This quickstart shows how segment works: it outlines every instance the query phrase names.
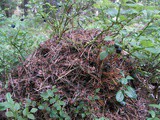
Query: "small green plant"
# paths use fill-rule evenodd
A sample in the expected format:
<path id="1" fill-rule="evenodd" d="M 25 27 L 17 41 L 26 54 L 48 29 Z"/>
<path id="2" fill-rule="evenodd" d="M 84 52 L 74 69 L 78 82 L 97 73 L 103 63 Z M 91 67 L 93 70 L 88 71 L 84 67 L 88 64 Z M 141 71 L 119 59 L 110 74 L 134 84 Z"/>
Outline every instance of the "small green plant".
<path id="1" fill-rule="evenodd" d="M 160 40 L 159 42 L 160 34 L 159 24 L 160 12 L 159 7 L 156 3 L 154 7 L 150 4 L 149 3 L 146 7 L 144 2 L 140 3 L 140 1 L 136 0 L 119 0 L 119 2 L 113 3 L 111 1 L 107 0 L 100 0 L 102 1 L 97 1 L 94 5 L 94 6 L 99 12 L 99 14 L 91 18 L 95 21 L 91 24 L 87 25 L 87 28 L 90 28 L 89 26 L 93 26 L 91 28 L 98 28 L 102 29 L 102 32 L 91 42 L 93 42 L 104 33 L 108 34 L 108 35 L 105 39 L 105 41 L 113 41 L 120 46 L 120 47 L 116 49 L 116 53 L 120 53 L 123 50 L 127 51 L 132 58 L 136 62 L 135 67 L 136 65 L 138 69 L 143 75 L 148 77 L 149 83 L 158 83 L 159 85 L 159 75 L 160 51 Z M 100 54 L 100 59 L 102 60 L 107 57 L 109 53 L 108 48 L 107 49 L 106 45 Z"/>
<path id="2" fill-rule="evenodd" d="M 41 11 L 38 12 L 45 20 L 51 27 L 52 28 L 52 32 L 51 36 L 56 35 L 58 35 L 58 42 L 60 41 L 63 34 L 67 31 L 71 29 L 78 28 L 79 26 L 79 24 L 77 23 L 83 14 L 84 10 L 86 12 L 88 12 L 90 7 L 95 2 L 92 0 L 79 0 L 75 1 L 69 0 L 68 0 L 61 2 L 57 2 L 59 7 L 55 6 L 57 5 L 52 5 L 51 3 L 47 2 L 44 4 L 45 8 L 43 12 Z"/>
<path id="3" fill-rule="evenodd" d="M 79 102 L 74 104 L 75 107 L 72 107 L 74 114 L 75 118 L 76 117 L 80 115 L 81 118 L 84 119 L 91 114 L 89 110 L 91 108 L 87 105 L 89 104 L 83 101 L 81 101 Z"/>
<path id="4" fill-rule="evenodd" d="M 6 95 L 6 99 L 7 101 L 0 103 L 0 111 L 6 111 L 5 114 L 7 117 L 7 118 L 11 118 L 17 120 L 27 120 L 29 119 L 34 120 L 35 118 L 34 113 L 36 113 L 38 109 L 33 107 L 34 108 L 29 109 L 29 105 L 30 106 L 32 102 L 28 103 L 27 105 L 27 102 L 25 107 L 24 109 L 21 103 L 14 102 L 12 98 L 10 93 L 7 93 Z"/>
<path id="5" fill-rule="evenodd" d="M 151 104 L 148 106 L 155 108 L 156 108 L 158 109 L 154 111 L 154 110 L 147 111 L 149 112 L 151 117 L 148 117 L 147 120 L 160 120 L 160 104 Z"/>
<path id="6" fill-rule="evenodd" d="M 30 99 L 27 99 L 24 106 L 20 103 L 15 102 L 12 98 L 11 94 L 9 93 L 6 94 L 6 101 L 0 103 L 0 111 L 6 111 L 5 116 L 6 114 L 7 118 L 11 118 L 15 120 L 25 120 L 32 119 L 32 120 L 36 119 L 35 114 L 38 110 L 43 112 L 45 111 L 44 115 L 47 112 L 50 118 L 61 119 L 69 120 L 71 119 L 67 113 L 66 113 L 64 108 L 65 104 L 65 102 L 61 100 L 60 96 L 55 94 L 56 91 L 57 93 L 57 90 L 54 85 L 52 88 L 53 89 L 49 89 L 45 92 L 40 93 L 41 99 L 39 103 L 35 101 L 31 101 Z M 39 106 L 38 107 L 38 108 L 35 107 Z"/>
<path id="7" fill-rule="evenodd" d="M 125 101 L 124 100 L 126 94 L 129 98 L 131 98 L 136 99 L 137 97 L 137 95 L 134 89 L 135 88 L 130 87 L 132 86 L 127 85 L 131 79 L 132 80 L 134 79 L 130 76 L 126 76 L 128 77 L 125 77 L 121 79 L 120 78 L 120 82 L 122 85 L 121 91 L 120 89 L 116 94 L 116 100 L 122 104 L 123 105 L 125 105 Z"/>
<path id="8" fill-rule="evenodd" d="M 1 25 L 0 32 L 0 73 L 4 73 L 7 74 L 10 69 L 11 69 L 24 60 L 25 60 L 28 55 L 37 47 L 38 47 L 38 44 L 44 40 L 48 39 L 47 38 L 45 34 L 44 29 L 46 25 L 41 24 L 41 26 L 36 25 L 39 23 L 36 23 L 35 19 L 37 19 L 37 17 L 32 18 L 31 20 L 27 18 L 22 22 L 19 17 L 18 17 L 14 15 L 10 18 L 6 18 L 2 17 L 2 19 L 0 14 L 0 27 Z M 38 28 L 36 27 L 38 26 Z"/>
<path id="9" fill-rule="evenodd" d="M 55 94 L 55 92 L 57 92 L 58 91 L 54 85 L 52 88 L 53 89 L 48 89 L 47 91 L 40 94 L 41 98 L 42 96 L 42 101 L 38 107 L 40 110 L 44 110 L 47 111 L 47 112 L 51 118 L 60 119 L 70 120 L 71 119 L 67 113 L 66 113 L 64 108 L 65 104 L 65 102 L 61 100 L 60 96 Z"/>

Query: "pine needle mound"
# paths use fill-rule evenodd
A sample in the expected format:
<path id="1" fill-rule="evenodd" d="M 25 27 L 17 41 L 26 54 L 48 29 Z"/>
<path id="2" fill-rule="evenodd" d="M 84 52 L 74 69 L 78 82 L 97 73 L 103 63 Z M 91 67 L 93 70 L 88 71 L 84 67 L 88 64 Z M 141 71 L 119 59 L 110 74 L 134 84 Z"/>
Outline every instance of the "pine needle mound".
<path id="1" fill-rule="evenodd" d="M 65 108 L 67 113 L 71 116 L 72 119 L 82 119 L 80 115 L 74 115 L 73 108 L 79 105 L 83 101 L 85 106 L 88 106 L 89 110 L 92 114 L 88 115 L 86 119 L 93 119 L 94 116 L 100 117 L 104 116 L 109 118 L 112 120 L 127 120 L 131 119 L 138 120 L 145 120 L 147 113 L 147 100 L 145 100 L 145 93 L 142 94 L 141 90 L 136 88 L 140 87 L 135 80 L 135 88 L 139 97 L 137 100 L 126 99 L 127 103 L 124 107 L 122 106 L 116 101 L 115 96 L 116 92 L 121 89 L 121 85 L 118 80 L 123 77 L 119 72 L 124 71 L 125 75 L 129 75 L 129 71 L 132 64 L 129 59 L 123 59 L 122 55 L 120 56 L 115 53 L 111 55 L 107 56 L 106 60 L 100 61 L 99 55 L 101 51 L 101 47 L 98 47 L 104 44 L 110 44 L 104 42 L 105 36 L 110 34 L 104 34 L 98 37 L 98 39 L 92 44 L 87 44 L 92 40 L 98 35 L 100 34 L 101 30 L 74 30 L 76 31 L 71 31 L 63 35 L 61 41 L 57 42 L 58 40 L 58 36 L 54 36 L 53 39 L 48 40 L 40 44 L 38 49 L 25 60 L 22 65 L 17 67 L 11 74 L 7 91 L 14 93 L 13 96 L 17 101 L 22 102 L 29 97 L 30 99 L 38 102 L 40 98 L 40 93 L 52 88 L 55 84 L 58 89 L 57 93 L 66 104 Z M 89 99 L 94 97 L 97 96 L 97 99 L 93 100 Z M 99 89 L 98 93 L 95 91 Z"/>

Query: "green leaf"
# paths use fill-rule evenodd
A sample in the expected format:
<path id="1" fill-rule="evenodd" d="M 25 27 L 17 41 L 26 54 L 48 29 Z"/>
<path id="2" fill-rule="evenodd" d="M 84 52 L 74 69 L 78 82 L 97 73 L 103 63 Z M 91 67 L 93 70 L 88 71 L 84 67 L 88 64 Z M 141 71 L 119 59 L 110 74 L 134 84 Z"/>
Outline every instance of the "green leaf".
<path id="1" fill-rule="evenodd" d="M 29 112 L 29 110 L 27 106 L 23 111 L 23 115 L 26 116 L 27 116 L 27 115 Z"/>
<path id="2" fill-rule="evenodd" d="M 68 114 L 66 114 L 62 109 L 59 113 L 61 117 L 65 118 L 69 117 Z"/>
<path id="3" fill-rule="evenodd" d="M 104 40 L 107 41 L 111 41 L 113 38 L 110 36 L 106 36 Z"/>
<path id="4" fill-rule="evenodd" d="M 135 0 L 136 3 L 140 2 L 138 1 L 140 0 Z"/>
<path id="5" fill-rule="evenodd" d="M 106 13 L 111 16 L 112 16 L 112 17 L 117 15 L 118 12 L 119 11 L 113 8 L 111 8 L 107 10 Z"/>
<path id="6" fill-rule="evenodd" d="M 58 102 L 54 104 L 54 106 L 57 110 L 61 110 L 61 107 Z"/>
<path id="7" fill-rule="evenodd" d="M 151 111 L 148 111 L 151 115 L 153 119 L 156 115 L 156 114 L 153 110 L 149 110 Z"/>
<path id="8" fill-rule="evenodd" d="M 143 47 L 153 47 L 155 45 L 151 42 L 153 41 L 147 40 L 143 40 L 140 42 Z"/>
<path id="9" fill-rule="evenodd" d="M 12 98 L 11 99 L 11 94 L 9 93 L 7 93 L 6 96 L 7 101 L 12 104 L 14 104 L 14 102 Z"/>
<path id="10" fill-rule="evenodd" d="M 92 96 L 88 96 L 89 101 L 90 100 L 93 100 L 93 97 Z"/>
<path id="11" fill-rule="evenodd" d="M 156 117 L 155 116 L 154 120 L 160 120 L 160 118 Z"/>
<path id="12" fill-rule="evenodd" d="M 38 109 L 37 108 L 33 108 L 29 111 L 32 113 L 38 112 L 37 111 Z"/>
<path id="13" fill-rule="evenodd" d="M 6 109 L 9 108 L 13 111 L 14 111 L 14 104 L 7 102 L 3 102 L 3 106 L 4 105 Z"/>
<path id="14" fill-rule="evenodd" d="M 148 56 L 145 55 L 140 52 L 136 52 L 132 54 L 137 57 L 139 59 L 148 59 Z"/>
<path id="15" fill-rule="evenodd" d="M 32 102 L 31 106 L 35 107 L 37 105 L 36 101 L 32 101 Z"/>
<path id="16" fill-rule="evenodd" d="M 151 104 L 148 106 L 160 109 L 160 104 Z"/>
<path id="17" fill-rule="evenodd" d="M 13 115 L 14 117 L 13 112 L 9 111 L 4 114 L 8 117 L 13 117 Z"/>
<path id="18" fill-rule="evenodd" d="M 61 110 L 61 106 L 59 104 L 56 108 L 57 110 Z"/>
<path id="19" fill-rule="evenodd" d="M 126 78 L 128 80 L 132 80 L 130 79 L 134 80 L 133 79 L 132 77 L 128 75 Z"/>
<path id="20" fill-rule="evenodd" d="M 58 101 L 59 105 L 60 105 L 64 106 L 65 104 L 65 102 L 63 101 Z"/>
<path id="21" fill-rule="evenodd" d="M 154 120 L 154 118 L 147 118 L 147 120 Z"/>
<path id="22" fill-rule="evenodd" d="M 57 111 L 52 109 L 50 113 L 50 116 L 51 118 L 58 117 L 57 112 Z"/>
<path id="23" fill-rule="evenodd" d="M 124 78 L 123 78 L 119 81 L 124 85 L 126 85 L 128 83 L 128 79 Z"/>
<path id="24" fill-rule="evenodd" d="M 39 105 L 38 107 L 41 111 L 42 109 L 43 111 L 44 107 L 43 105 Z"/>
<path id="25" fill-rule="evenodd" d="M 97 88 L 95 92 L 98 93 L 100 90 L 100 88 Z"/>
<path id="26" fill-rule="evenodd" d="M 3 101 L 1 104 L 0 102 L 0 111 L 2 111 L 6 110 L 4 103 Z"/>
<path id="27" fill-rule="evenodd" d="M 94 97 L 94 100 L 98 100 L 99 98 L 98 94 L 97 96 L 96 94 Z"/>
<path id="28" fill-rule="evenodd" d="M 49 97 L 53 97 L 54 96 L 53 91 L 49 89 L 50 90 L 47 90 L 48 95 Z"/>
<path id="29" fill-rule="evenodd" d="M 36 117 L 32 114 L 27 114 L 27 117 L 30 119 L 34 120 L 35 118 Z"/>
<path id="30" fill-rule="evenodd" d="M 135 91 L 132 87 L 128 86 L 127 85 L 127 89 L 128 90 L 124 91 L 127 96 L 131 98 L 135 98 L 136 100 L 137 96 L 137 95 Z"/>
<path id="31" fill-rule="evenodd" d="M 14 108 L 15 110 L 19 110 L 20 108 L 20 104 L 16 103 L 15 102 Z"/>
<path id="32" fill-rule="evenodd" d="M 55 88 L 51 90 L 54 92 L 53 93 L 57 92 L 59 90 Z"/>
<path id="33" fill-rule="evenodd" d="M 18 120 L 27 120 L 22 117 L 23 116 L 18 116 Z"/>
<path id="34" fill-rule="evenodd" d="M 153 18 L 158 19 L 160 19 L 160 15 L 156 14 L 158 15 L 154 15 Z"/>
<path id="35" fill-rule="evenodd" d="M 27 107 L 30 106 L 31 102 L 31 101 L 32 100 L 28 99 L 27 98 L 25 106 Z"/>
<path id="36" fill-rule="evenodd" d="M 126 0 L 120 0 L 121 3 L 124 4 L 128 1 Z"/>
<path id="37" fill-rule="evenodd" d="M 51 108 L 50 107 L 46 107 L 46 111 L 49 112 L 51 111 Z"/>
<path id="38" fill-rule="evenodd" d="M 108 55 L 108 52 L 106 51 L 102 51 L 100 54 L 100 60 L 101 60 L 105 59 Z"/>
<path id="39" fill-rule="evenodd" d="M 83 119 L 86 117 L 85 113 L 82 113 L 81 115 Z"/>
<path id="40" fill-rule="evenodd" d="M 52 104 L 56 102 L 56 100 L 57 99 L 54 98 L 50 99 L 49 103 L 50 101 L 50 104 Z"/>
<path id="41" fill-rule="evenodd" d="M 124 95 L 122 91 L 123 90 L 119 90 L 116 94 L 116 99 L 118 102 L 122 102 L 124 99 Z"/>
<path id="42" fill-rule="evenodd" d="M 45 100 L 48 100 L 49 97 L 48 92 L 44 92 L 39 95 Z"/>
<path id="43" fill-rule="evenodd" d="M 160 47 L 159 49 L 155 48 L 146 48 L 144 49 L 151 53 L 156 54 L 160 53 Z"/>

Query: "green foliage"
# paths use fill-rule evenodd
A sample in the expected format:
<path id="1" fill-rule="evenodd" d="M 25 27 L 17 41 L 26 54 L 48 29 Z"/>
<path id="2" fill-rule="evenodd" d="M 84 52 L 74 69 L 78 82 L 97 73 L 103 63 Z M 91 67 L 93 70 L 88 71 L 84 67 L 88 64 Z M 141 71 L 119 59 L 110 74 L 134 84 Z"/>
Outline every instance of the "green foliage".
<path id="1" fill-rule="evenodd" d="M 66 113 L 64 108 L 65 104 L 65 102 L 61 100 L 59 95 L 55 94 L 56 91 L 57 93 L 57 88 L 56 90 L 55 86 L 53 86 L 52 89 L 48 89 L 47 91 L 40 94 L 40 95 L 42 98 L 42 100 L 39 106 L 38 105 L 39 110 L 46 110 L 50 117 L 50 118 L 61 119 L 69 120 L 71 119 L 67 113 Z"/>
<path id="2" fill-rule="evenodd" d="M 148 106 L 155 108 L 157 108 L 157 110 L 152 110 L 148 111 L 151 117 L 147 118 L 147 120 L 160 120 L 160 104 L 151 104 Z"/>
<path id="3" fill-rule="evenodd" d="M 6 114 L 7 118 L 12 118 L 16 120 L 23 120 L 32 119 L 32 120 L 36 119 L 35 117 L 35 113 L 38 111 L 45 111 L 49 114 L 50 118 L 61 119 L 69 120 L 71 119 L 67 113 L 66 113 L 64 108 L 65 104 L 65 102 L 61 100 L 60 96 L 56 94 L 57 90 L 54 85 L 52 88 L 53 89 L 49 89 L 45 92 L 43 92 L 40 94 L 41 98 L 40 102 L 30 101 L 32 100 L 28 99 L 25 102 L 25 106 L 24 106 L 20 103 L 14 102 L 14 100 L 12 98 L 10 93 L 7 93 L 6 96 L 6 101 L 0 103 L 0 111 L 6 111 Z M 83 107 L 83 108 L 85 107 L 81 104 Z M 79 109 L 81 108 L 76 108 Z"/>
<path id="4" fill-rule="evenodd" d="M 134 79 L 130 76 L 125 77 L 127 78 L 122 78 L 120 81 L 122 85 L 121 91 L 120 89 L 116 94 L 116 100 L 122 104 L 125 105 L 125 101 L 124 100 L 126 94 L 129 98 L 136 99 L 137 97 L 137 95 L 135 91 L 131 86 L 127 85 L 131 79 L 132 80 Z"/>
<path id="5" fill-rule="evenodd" d="M 46 7 L 45 8 L 38 11 L 39 15 L 41 15 L 51 27 L 52 31 L 52 32 L 51 36 L 56 35 L 60 38 L 59 39 L 57 42 L 59 42 L 60 41 L 63 34 L 64 33 L 69 30 L 72 29 L 81 27 L 78 24 L 83 12 L 85 12 L 89 11 L 89 7 L 93 4 L 93 0 L 79 0 L 75 1 L 71 0 L 67 0 L 63 2 L 61 1 L 56 3 L 60 7 L 57 7 L 57 6 L 53 4 L 53 5 L 48 2 L 47 2 L 42 5 Z"/>
<path id="6" fill-rule="evenodd" d="M 88 105 L 89 104 L 83 101 L 81 101 L 79 102 L 74 104 L 73 108 L 72 106 L 71 108 L 74 114 L 74 118 L 75 117 L 79 116 L 81 119 L 84 119 L 91 114 L 90 110 L 90 106 Z M 90 97 L 89 97 L 92 101 L 94 98 Z"/>
<path id="7" fill-rule="evenodd" d="M 103 51 L 100 53 L 100 60 L 104 60 L 108 55 L 113 53 L 115 49 L 112 45 L 111 47 L 104 46 L 102 48 Z"/>
<path id="8" fill-rule="evenodd" d="M 103 0 L 101 1 L 97 1 L 94 5 L 94 6 L 99 12 L 98 16 L 93 16 L 92 19 L 94 24 L 90 24 L 85 28 L 95 28 L 102 29 L 102 33 L 111 33 L 103 40 L 107 41 L 111 41 L 112 40 L 124 50 L 128 52 L 130 57 L 135 61 L 134 67 L 135 65 L 137 69 L 137 70 L 140 74 L 148 77 L 149 83 L 160 83 L 159 78 L 160 62 L 160 30 L 159 26 L 160 24 L 160 20 L 159 18 L 160 10 L 156 3 L 153 7 L 151 3 L 152 1 L 146 5 L 145 2 L 136 0 L 124 0 L 114 3 L 110 2 L 107 0 Z M 105 59 L 108 55 L 114 52 L 112 48 L 111 51 L 108 46 L 102 45 L 102 51 L 100 54 L 100 58 L 101 60 Z"/>
<path id="9" fill-rule="evenodd" d="M 6 114 L 7 118 L 12 118 L 16 120 L 25 120 L 29 119 L 34 120 L 35 118 L 34 114 L 36 113 L 38 109 L 37 108 L 33 108 L 30 110 L 29 111 L 29 107 L 31 103 L 31 101 L 28 105 L 27 102 L 25 107 L 24 109 L 21 103 L 14 102 L 14 100 L 12 98 L 10 93 L 7 93 L 6 95 L 6 99 L 7 101 L 0 103 L 0 111 L 4 111 L 4 110 L 6 111 L 5 116 Z"/>
<path id="10" fill-rule="evenodd" d="M 29 54 L 37 47 L 40 42 L 46 40 L 46 33 L 45 33 L 41 31 L 45 29 L 41 29 L 46 25 L 39 26 L 38 25 L 39 24 L 34 21 L 35 20 L 38 18 L 34 18 L 31 20 L 27 18 L 24 18 L 24 21 L 20 21 L 20 18 L 17 17 L 13 15 L 12 18 L 5 19 L 7 18 L 3 17 L 3 21 L 0 22 L 0 25 L 3 24 L 0 29 L 0 50 L 1 48 L 0 55 L 0 73 L 2 72 L 6 72 L 12 68 L 20 62 L 21 62 L 26 59 L 28 54 Z M 13 25 L 15 26 L 13 29 Z M 38 27 L 37 29 L 37 25 Z"/>

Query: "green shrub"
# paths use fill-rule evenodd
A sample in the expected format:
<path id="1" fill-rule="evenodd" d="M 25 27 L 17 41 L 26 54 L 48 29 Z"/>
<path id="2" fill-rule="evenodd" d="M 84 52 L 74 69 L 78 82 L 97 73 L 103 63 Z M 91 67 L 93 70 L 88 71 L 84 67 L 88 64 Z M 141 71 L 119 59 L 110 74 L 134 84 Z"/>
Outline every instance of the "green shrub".
<path id="1" fill-rule="evenodd" d="M 148 117 L 147 120 L 160 120 L 160 104 L 151 104 L 148 106 L 158 109 L 156 110 L 149 110 L 148 112 L 150 113 L 151 117 Z"/>

